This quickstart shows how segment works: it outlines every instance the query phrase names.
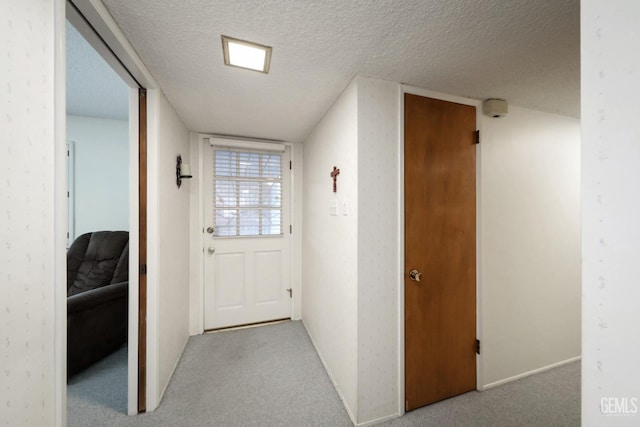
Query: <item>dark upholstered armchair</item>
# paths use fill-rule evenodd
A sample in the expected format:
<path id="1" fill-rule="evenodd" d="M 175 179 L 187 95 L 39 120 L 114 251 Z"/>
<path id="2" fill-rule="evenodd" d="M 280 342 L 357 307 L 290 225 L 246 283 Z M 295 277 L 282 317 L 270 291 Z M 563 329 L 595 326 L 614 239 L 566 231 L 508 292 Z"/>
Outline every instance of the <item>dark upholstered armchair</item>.
<path id="1" fill-rule="evenodd" d="M 129 234 L 125 231 L 102 231 L 80 235 L 67 250 L 67 377 L 69 378 L 120 347 L 127 341 L 128 307 L 128 278 Z"/>

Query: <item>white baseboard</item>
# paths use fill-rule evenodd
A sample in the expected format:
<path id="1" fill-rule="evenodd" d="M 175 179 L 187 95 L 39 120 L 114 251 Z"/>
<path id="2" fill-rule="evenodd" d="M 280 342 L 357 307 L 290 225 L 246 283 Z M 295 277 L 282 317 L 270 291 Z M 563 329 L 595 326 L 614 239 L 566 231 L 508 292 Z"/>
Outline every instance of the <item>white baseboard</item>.
<path id="1" fill-rule="evenodd" d="M 356 418 L 349 407 L 346 400 L 343 395 L 334 378 L 326 363 L 324 358 L 317 345 L 312 334 L 311 334 L 303 320 L 302 323 L 319 358 L 334 387 L 344 406 L 348 414 L 351 421 L 355 426 L 361 426 L 356 423 Z"/>
<path id="2" fill-rule="evenodd" d="M 554 368 L 558 367 L 577 361 L 581 360 L 581 355 L 576 357 L 572 358 L 562 361 L 543 367 L 520 374 L 501 380 L 484 385 L 480 390 L 483 391 L 504 384 L 524 378 L 529 376 L 547 371 Z"/>

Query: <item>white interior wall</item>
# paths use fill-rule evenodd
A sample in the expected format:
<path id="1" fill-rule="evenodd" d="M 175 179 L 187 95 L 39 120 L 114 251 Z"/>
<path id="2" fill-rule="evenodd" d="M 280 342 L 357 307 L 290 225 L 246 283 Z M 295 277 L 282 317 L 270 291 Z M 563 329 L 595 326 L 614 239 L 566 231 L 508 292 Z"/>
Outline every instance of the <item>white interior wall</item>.
<path id="1" fill-rule="evenodd" d="M 358 156 L 357 85 L 353 81 L 321 121 L 304 144 L 302 252 L 302 320 L 351 418 L 355 423 L 357 415 L 357 338 L 358 332 L 357 311 L 358 273 L 357 262 L 358 240 Z M 332 180 L 329 175 L 334 165 L 341 170 L 337 180 L 337 193 L 332 193 Z M 343 216 L 342 204 L 346 200 L 349 214 Z M 330 215 L 330 207 L 338 204 L 337 215 Z"/>
<path id="2" fill-rule="evenodd" d="M 0 54 L 8 59 L 0 71 L 8 89 L 0 105 L 0 121 L 3 131 L 3 148 L 8 165 L 1 186 L 2 205 L 10 208 L 0 221 L 0 235 L 4 244 L 0 247 L 3 282 L 0 292 L 0 329 L 4 342 L 2 353 L 3 380 L 0 386 L 1 420 L 6 425 L 65 425 L 65 388 L 66 376 L 64 363 L 66 306 L 64 293 L 66 268 L 60 266 L 65 260 L 65 170 L 64 61 L 65 4 L 63 0 L 26 1 L 0 4 L 0 16 L 5 17 L 0 30 Z M 150 298 L 149 314 L 156 318 L 147 320 L 151 334 L 148 355 L 151 360 L 157 356 L 157 311 L 157 295 Z M 173 124 L 149 129 L 149 138 L 151 145 L 162 134 L 171 132 Z M 156 383 L 166 384 L 168 378 L 157 381 L 158 372 L 148 372 L 148 391 L 158 390 Z M 181 328 L 181 311 L 171 311 L 166 321 L 177 321 L 172 327 Z M 150 223 L 155 225 L 159 205 L 149 206 Z M 148 88 L 156 86 L 149 76 L 144 69 L 141 79 Z M 160 343 L 159 348 L 167 349 L 170 359 L 177 349 Z M 162 252 L 164 262 L 174 263 L 169 250 Z M 153 244 L 161 238 L 156 227 L 150 239 Z M 155 157 L 148 162 L 151 171 L 158 171 Z M 114 23 L 92 22 L 114 29 Z M 158 105 L 150 105 L 150 115 L 154 115 Z M 133 49 L 126 44 L 125 52 L 131 56 Z M 157 126 L 159 119 L 151 117 L 150 122 Z M 157 115 L 163 120 L 172 113 Z M 188 299 L 188 293 L 178 292 L 180 296 Z M 186 251 L 181 238 L 178 246 Z M 157 195 L 158 186 L 150 185 Z M 179 263 L 172 268 L 181 268 L 184 263 Z M 174 296 L 170 290 L 162 295 Z M 125 39 L 116 31 L 121 42 Z M 157 289 L 150 281 L 150 289 Z"/>
<path id="3" fill-rule="evenodd" d="M 638 6 L 633 2 L 618 2 L 603 6 L 599 1 L 583 1 L 583 107 L 585 134 L 583 141 L 584 251 L 584 317 L 593 316 L 591 324 L 584 324 L 584 342 L 583 421 L 587 426 L 602 423 L 600 400 L 604 393 L 625 397 L 639 395 L 634 375 L 639 346 L 629 332 L 639 319 L 634 303 L 637 299 L 635 248 L 639 202 L 629 198 L 632 191 L 624 191 L 635 171 L 629 163 L 635 159 L 637 147 L 629 144 L 639 136 L 632 126 L 638 114 L 633 99 L 626 96 L 638 84 L 631 67 L 622 72 L 614 57 L 624 57 L 637 66 L 639 57 L 622 51 L 627 40 L 637 38 Z M 2 198 L 19 216 L 2 216 L 2 239 L 18 253 L 29 254 L 31 262 L 24 257 L 11 263 L 7 253 L 1 254 L 2 270 L 11 283 L 30 283 L 29 287 L 2 286 L 2 335 L 12 343 L 28 340 L 31 351 L 25 352 L 24 347 L 11 345 L 2 350 L 10 372 L 25 372 L 24 376 L 10 376 L 0 386 L 3 421 L 39 425 L 60 424 L 60 417 L 54 421 L 53 336 L 53 289 L 46 286 L 54 275 L 53 221 L 52 217 L 53 181 L 53 80 L 48 78 L 53 74 L 54 9 L 52 1 L 40 2 L 27 1 L 0 4 L 6 25 L 0 27 L 1 53 L 12 58 L 2 69 L 2 80 L 8 82 L 12 90 L 0 105 L 2 125 L 6 138 L 7 174 L 31 172 L 30 178 L 17 185 L 2 179 Z M 609 260 L 607 273 L 613 285 L 604 296 L 595 269 L 601 261 Z M 599 207 L 597 195 L 608 197 L 606 209 L 598 216 L 588 212 Z M 614 237 L 617 250 L 603 249 L 599 240 L 603 236 Z M 634 417 L 608 417 L 606 423 L 634 424 Z M 36 199 L 25 196 L 32 188 L 34 194 L 41 190 L 43 196 Z M 607 110 L 600 109 L 602 95 L 606 97 Z M 601 177 L 606 178 L 606 188 L 597 186 Z M 33 150 L 26 150 L 24 141 L 31 142 Z M 43 270 L 33 271 L 33 263 L 39 264 Z M 34 168 L 15 171 L 16 165 Z M 604 125 L 600 120 L 606 111 L 608 119 Z M 603 40 L 601 28 L 609 30 Z M 617 78 L 603 79 L 611 72 Z M 625 143 L 622 150 L 617 149 L 620 141 Z M 609 135 L 617 138 L 603 142 Z M 609 165 L 603 165 L 603 153 Z M 14 394 L 18 386 L 23 394 Z M 608 302 L 605 312 L 601 304 Z M 606 227 L 601 222 L 608 219 Z"/>
<path id="4" fill-rule="evenodd" d="M 149 163 L 154 166 L 148 170 L 150 212 L 156 212 L 155 216 L 149 219 L 148 302 L 149 310 L 148 316 L 154 318 L 149 324 L 147 345 L 153 349 L 148 369 L 155 371 L 151 392 L 148 396 L 148 410 L 154 410 L 160 402 L 189 337 L 189 255 L 190 251 L 189 208 L 189 190 L 190 180 L 184 180 L 180 190 L 176 184 L 176 156 L 181 153 L 184 162 L 189 163 L 190 154 L 189 143 L 189 132 L 166 98 L 159 91 L 149 91 L 147 100 L 158 114 L 150 120 L 149 145 Z"/>
<path id="5" fill-rule="evenodd" d="M 73 141 L 75 157 L 74 184 L 74 213 L 75 235 L 70 237 L 70 242 L 83 233 L 104 230 L 129 230 L 129 121 L 67 115 L 67 141 Z"/>
<path id="6" fill-rule="evenodd" d="M 480 320 L 482 343 L 482 388 L 580 356 L 580 262 L 580 120 L 511 106 L 508 116 L 497 119 L 481 116 L 482 133 L 479 154 L 479 222 Z"/>
<path id="7" fill-rule="evenodd" d="M 0 181 L 0 202 L 2 206 L 0 220 L 0 323 L 2 380 L 0 384 L 0 419 L 3 425 L 60 425 L 62 416 L 57 407 L 63 401 L 55 379 L 60 366 L 55 363 L 54 325 L 57 321 L 54 288 L 59 285 L 60 269 L 55 264 L 57 251 L 64 251 L 64 242 L 55 233 L 59 215 L 54 213 L 54 196 L 58 191 L 58 182 L 64 183 L 64 175 L 57 174 L 54 162 L 64 144 L 56 145 L 56 137 L 60 135 L 55 116 L 57 81 L 54 77 L 55 32 L 59 22 L 54 1 L 27 0 L 18 2 L 0 2 L 0 55 L 3 59 L 0 75 L 3 86 L 0 104 L 0 127 L 2 131 L 2 152 L 4 164 Z"/>
<path id="8" fill-rule="evenodd" d="M 358 138 L 357 160 L 358 164 L 357 212 L 358 242 L 357 264 L 358 270 L 358 350 L 358 424 L 367 423 L 400 414 L 401 410 L 398 400 L 398 364 L 399 360 L 398 343 L 398 262 L 398 157 L 398 119 L 400 86 L 396 83 L 359 77 L 356 81 L 358 94 L 357 116 Z"/>
<path id="9" fill-rule="evenodd" d="M 583 303 L 582 423 L 586 426 L 635 426 L 639 425 L 640 391 L 638 364 L 640 357 L 640 335 L 637 330 L 640 320 L 638 279 L 640 275 L 638 251 L 640 239 L 640 193 L 637 186 L 640 181 L 640 130 L 638 123 L 640 112 L 640 54 L 631 41 L 640 39 L 640 3 L 634 0 L 613 1 L 583 0 L 581 4 L 582 112 L 582 202 Z"/>
<path id="10" fill-rule="evenodd" d="M 303 319 L 338 389 L 343 388 L 342 378 L 356 378 L 357 406 L 344 399 L 355 423 L 365 424 L 401 413 L 401 386 L 402 340 L 398 333 L 402 310 L 397 310 L 403 278 L 398 266 L 401 236 L 397 235 L 401 200 L 399 127 L 401 123 L 398 84 L 358 77 L 327 114 L 305 144 L 303 267 Z M 478 196 L 479 234 L 479 332 L 483 341 L 478 386 L 482 388 L 577 358 L 580 354 L 580 137 L 578 120 L 511 106 L 511 115 L 500 120 L 482 117 L 477 125 L 483 130 L 479 153 Z M 350 234 L 333 235 L 338 224 L 328 213 L 327 191 L 322 187 L 327 163 L 339 158 L 349 149 L 337 135 L 351 134 L 349 145 L 356 146 L 357 188 L 353 190 L 358 202 L 358 210 L 353 209 L 352 197 L 340 193 L 342 172 L 338 179 L 339 222 L 349 217 L 342 217 L 343 201 L 348 200 L 349 215 L 358 229 L 356 251 L 336 252 L 337 248 L 347 249 L 353 245 Z M 356 311 L 343 294 L 338 302 L 334 300 L 336 292 L 345 292 L 345 277 L 327 277 L 344 261 L 356 265 Z M 345 363 L 346 335 L 333 336 L 331 330 L 337 318 L 344 328 L 348 320 L 357 324 L 356 366 Z M 440 97 L 427 91 L 409 90 L 422 95 Z M 354 96 L 358 100 L 355 106 L 346 102 Z M 319 209 L 324 201 L 325 211 Z"/>

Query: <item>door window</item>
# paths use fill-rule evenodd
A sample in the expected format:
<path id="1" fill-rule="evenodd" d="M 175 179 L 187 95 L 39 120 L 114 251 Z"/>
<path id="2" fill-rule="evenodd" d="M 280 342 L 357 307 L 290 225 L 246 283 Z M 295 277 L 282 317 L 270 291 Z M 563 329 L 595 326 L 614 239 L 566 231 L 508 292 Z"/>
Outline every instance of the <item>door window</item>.
<path id="1" fill-rule="evenodd" d="M 224 148 L 218 148 L 213 150 L 214 158 L 213 182 L 214 202 L 213 210 L 214 218 L 214 237 L 240 237 L 283 236 L 282 220 L 283 216 L 282 193 L 282 154 L 275 152 L 246 151 Z"/>

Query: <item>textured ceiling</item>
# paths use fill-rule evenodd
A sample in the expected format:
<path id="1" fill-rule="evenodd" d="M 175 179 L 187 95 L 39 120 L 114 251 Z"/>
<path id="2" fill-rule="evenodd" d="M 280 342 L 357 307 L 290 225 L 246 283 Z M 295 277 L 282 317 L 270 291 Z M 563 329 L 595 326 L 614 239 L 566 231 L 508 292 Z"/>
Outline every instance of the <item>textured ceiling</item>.
<path id="1" fill-rule="evenodd" d="M 66 92 L 67 114 L 123 120 L 128 120 L 129 88 L 124 82 L 73 26 L 67 21 L 66 28 L 66 57 L 67 63 L 66 86 Z"/>
<path id="2" fill-rule="evenodd" d="M 103 0 L 105 4 L 190 130 L 294 141 L 303 141 L 353 77 L 359 74 L 477 99 L 504 98 L 512 104 L 577 117 L 579 112 L 579 0 L 377 0 L 307 0 L 187 1 L 165 0 Z M 223 66 L 220 34 L 273 46 L 271 69 L 269 75 Z"/>

